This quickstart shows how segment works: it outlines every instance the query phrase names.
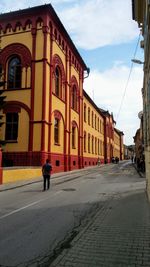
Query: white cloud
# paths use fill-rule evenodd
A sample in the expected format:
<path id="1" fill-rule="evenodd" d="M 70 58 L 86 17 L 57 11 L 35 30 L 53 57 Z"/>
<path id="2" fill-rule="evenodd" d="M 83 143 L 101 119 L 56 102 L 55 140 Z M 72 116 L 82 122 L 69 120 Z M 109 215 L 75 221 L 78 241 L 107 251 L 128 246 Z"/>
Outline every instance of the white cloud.
<path id="1" fill-rule="evenodd" d="M 71 36 L 76 45 L 82 48 L 87 49 L 93 49 L 107 45 L 118 44 L 129 41 L 134 39 L 138 34 L 137 24 L 132 21 L 132 17 L 131 10 L 132 12 L 131 0 L 85 0 L 87 1 L 79 0 L 52 0 L 51 2 L 54 6 L 57 12 L 60 11 L 59 14 L 60 18 L 63 22 L 65 27 Z M 31 7 L 36 5 L 40 5 L 45 3 L 49 3 L 49 0 L 27 0 L 17 1 L 14 6 L 14 2 L 10 0 L 5 1 L 1 0 L 0 3 L 0 10 L 3 12 L 13 11 L 19 9 Z"/>
<path id="2" fill-rule="evenodd" d="M 124 94 L 126 88 L 126 93 L 124 99 L 117 122 L 116 127 L 125 133 L 125 141 L 127 145 L 133 143 L 133 137 L 136 131 L 140 127 L 140 122 L 138 118 L 138 113 L 142 108 L 142 98 L 141 91 L 143 79 L 143 72 L 141 67 L 134 67 L 127 87 L 126 87 L 129 74 L 130 69 L 127 66 L 115 64 L 114 67 L 103 72 L 96 70 L 91 72 L 89 78 L 85 79 L 84 88 L 91 98 L 93 99 L 97 106 L 110 111 L 108 112 L 113 112 L 114 118 L 116 120 L 119 110 L 122 98 Z"/>
<path id="3" fill-rule="evenodd" d="M 1 0 L 0 3 L 0 8 L 1 12 L 6 13 L 4 12 L 14 11 L 20 9 L 28 8 L 31 7 L 41 5 L 48 4 L 50 3 L 55 5 L 56 7 L 59 4 L 63 5 L 65 2 L 66 4 L 69 3 L 76 2 L 76 0 L 51 0 L 53 1 L 45 0 L 28 0 L 16 1 L 14 6 L 14 2 L 11 0 Z"/>
<path id="4" fill-rule="evenodd" d="M 138 34 L 137 24 L 132 21 L 132 17 L 131 10 L 132 12 L 131 4 L 131 0 L 95 0 L 89 0 L 79 3 L 77 2 L 73 7 L 63 10 L 59 14 L 64 24 L 71 34 L 74 41 L 78 46 L 87 49 L 93 49 L 107 45 L 118 44 L 129 41 L 134 39 Z"/>

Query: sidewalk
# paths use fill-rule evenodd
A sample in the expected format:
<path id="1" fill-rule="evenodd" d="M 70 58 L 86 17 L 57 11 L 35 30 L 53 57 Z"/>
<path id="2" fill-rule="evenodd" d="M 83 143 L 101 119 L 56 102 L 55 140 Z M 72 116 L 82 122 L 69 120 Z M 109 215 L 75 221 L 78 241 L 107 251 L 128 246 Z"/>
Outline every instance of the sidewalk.
<path id="1" fill-rule="evenodd" d="M 57 184 L 63 183 L 63 182 L 75 179 L 83 172 L 85 172 L 89 170 L 90 169 L 95 169 L 100 168 L 99 166 L 96 166 L 92 167 L 87 167 L 82 169 L 72 170 L 74 171 L 63 172 L 52 174 L 51 178 L 51 182 Z M 32 179 L 21 180 L 19 181 L 3 184 L 0 185 L 0 192 L 17 188 L 27 185 L 31 185 L 30 184 L 43 182 L 43 178 L 42 176 L 40 177 L 36 177 Z"/>
<path id="2" fill-rule="evenodd" d="M 144 190 L 140 190 L 133 193 L 116 196 L 111 199 L 104 202 L 99 208 L 95 216 L 90 219 L 86 226 L 82 227 L 77 236 L 68 244 L 67 248 L 63 249 L 60 255 L 51 263 L 50 267 L 150 267 L 150 207 Z"/>

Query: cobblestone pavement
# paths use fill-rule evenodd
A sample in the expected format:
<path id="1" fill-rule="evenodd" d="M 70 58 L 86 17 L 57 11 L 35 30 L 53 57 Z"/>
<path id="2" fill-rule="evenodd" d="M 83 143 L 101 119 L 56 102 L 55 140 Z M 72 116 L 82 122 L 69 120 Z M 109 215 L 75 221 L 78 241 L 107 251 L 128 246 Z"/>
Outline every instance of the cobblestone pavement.
<path id="1" fill-rule="evenodd" d="M 58 257 L 51 263 L 50 267 L 124 267 L 150 267 L 150 210 L 148 201 L 144 190 L 137 190 L 137 191 L 119 195 L 115 195 L 108 200 L 104 201 L 103 208 L 101 204 L 94 217 L 83 227 L 81 226 L 79 233 L 71 242 L 69 248 L 64 249 Z"/>

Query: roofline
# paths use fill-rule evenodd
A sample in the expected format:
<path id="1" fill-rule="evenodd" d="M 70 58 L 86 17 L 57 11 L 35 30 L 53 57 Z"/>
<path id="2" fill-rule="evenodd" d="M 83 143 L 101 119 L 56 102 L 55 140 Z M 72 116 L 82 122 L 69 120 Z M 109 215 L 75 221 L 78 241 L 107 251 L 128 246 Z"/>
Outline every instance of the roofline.
<path id="1" fill-rule="evenodd" d="M 105 117 L 103 113 L 101 111 L 99 107 L 97 107 L 97 106 L 87 93 L 83 88 L 83 93 L 84 97 L 86 97 L 88 101 L 92 104 L 98 113 L 105 119 Z"/>
<path id="2" fill-rule="evenodd" d="M 124 135 L 123 131 L 121 131 L 118 129 L 114 127 L 114 130 L 120 135 Z"/>
<path id="3" fill-rule="evenodd" d="M 46 10 L 44 11 L 49 11 L 49 12 L 52 17 L 52 18 L 54 21 L 64 33 L 67 41 L 74 52 L 80 60 L 80 63 L 84 69 L 85 70 L 89 69 L 86 65 L 84 61 L 78 51 L 71 38 L 70 37 L 63 24 L 60 20 L 52 5 L 50 4 L 43 4 L 45 5 L 36 6 L 29 8 L 19 10 L 5 13 L 1 14 L 0 15 L 0 22 L 2 21 L 6 22 L 6 18 L 8 22 L 8 20 L 12 20 L 17 19 L 17 17 L 21 15 L 21 16 L 24 15 L 24 16 L 29 14 L 32 15 L 33 15 L 33 12 L 37 12 L 36 13 Z"/>
<path id="4" fill-rule="evenodd" d="M 105 115 L 103 116 L 107 116 L 110 117 L 111 116 L 113 120 L 113 121 L 116 125 L 116 121 L 114 119 L 113 114 L 110 114 L 108 110 L 106 112 L 105 110 L 100 108 L 101 112 Z"/>

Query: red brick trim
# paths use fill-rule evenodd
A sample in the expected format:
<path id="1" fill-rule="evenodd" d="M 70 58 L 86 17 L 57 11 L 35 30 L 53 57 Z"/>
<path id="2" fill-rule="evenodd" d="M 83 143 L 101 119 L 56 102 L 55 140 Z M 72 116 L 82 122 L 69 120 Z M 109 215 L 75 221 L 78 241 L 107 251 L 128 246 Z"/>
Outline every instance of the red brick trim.
<path id="1" fill-rule="evenodd" d="M 13 111 L 16 112 L 20 112 L 22 107 L 24 109 L 27 111 L 27 112 L 29 116 L 30 119 L 30 117 L 31 111 L 29 107 L 23 103 L 18 101 L 7 101 L 7 102 L 3 110 L 4 113 L 7 113 L 7 110 L 15 110 L 15 109 L 19 111 Z"/>
<path id="2" fill-rule="evenodd" d="M 32 61 L 33 59 L 31 69 L 32 69 L 31 78 L 31 121 L 30 120 L 29 127 L 29 143 L 28 147 L 29 151 L 32 151 L 33 147 L 33 124 L 31 123 L 34 119 L 34 99 L 35 83 L 35 61 L 34 63 L 36 52 L 36 29 L 34 29 L 36 28 L 32 29 L 31 34 L 32 32 Z"/>
<path id="3" fill-rule="evenodd" d="M 45 118 L 46 114 L 46 84 L 47 77 L 45 76 L 47 76 L 46 67 L 47 57 L 46 59 L 47 53 L 47 46 L 48 28 L 47 26 L 43 26 L 42 31 L 43 29 L 44 40 L 43 53 L 43 57 L 45 60 L 43 62 L 43 86 L 42 91 L 43 89 L 42 96 L 42 119 L 43 121 L 47 118 Z M 44 151 L 45 149 L 45 124 L 42 124 L 41 135 L 41 151 Z"/>
<path id="4" fill-rule="evenodd" d="M 23 67 L 30 66 L 31 66 L 31 54 L 28 48 L 22 44 L 18 43 L 14 43 L 12 44 L 11 44 L 5 47 L 0 54 L 0 64 L 4 65 L 5 67 L 6 65 L 6 63 L 9 57 L 15 54 L 20 56 L 21 60 L 21 63 Z"/>

